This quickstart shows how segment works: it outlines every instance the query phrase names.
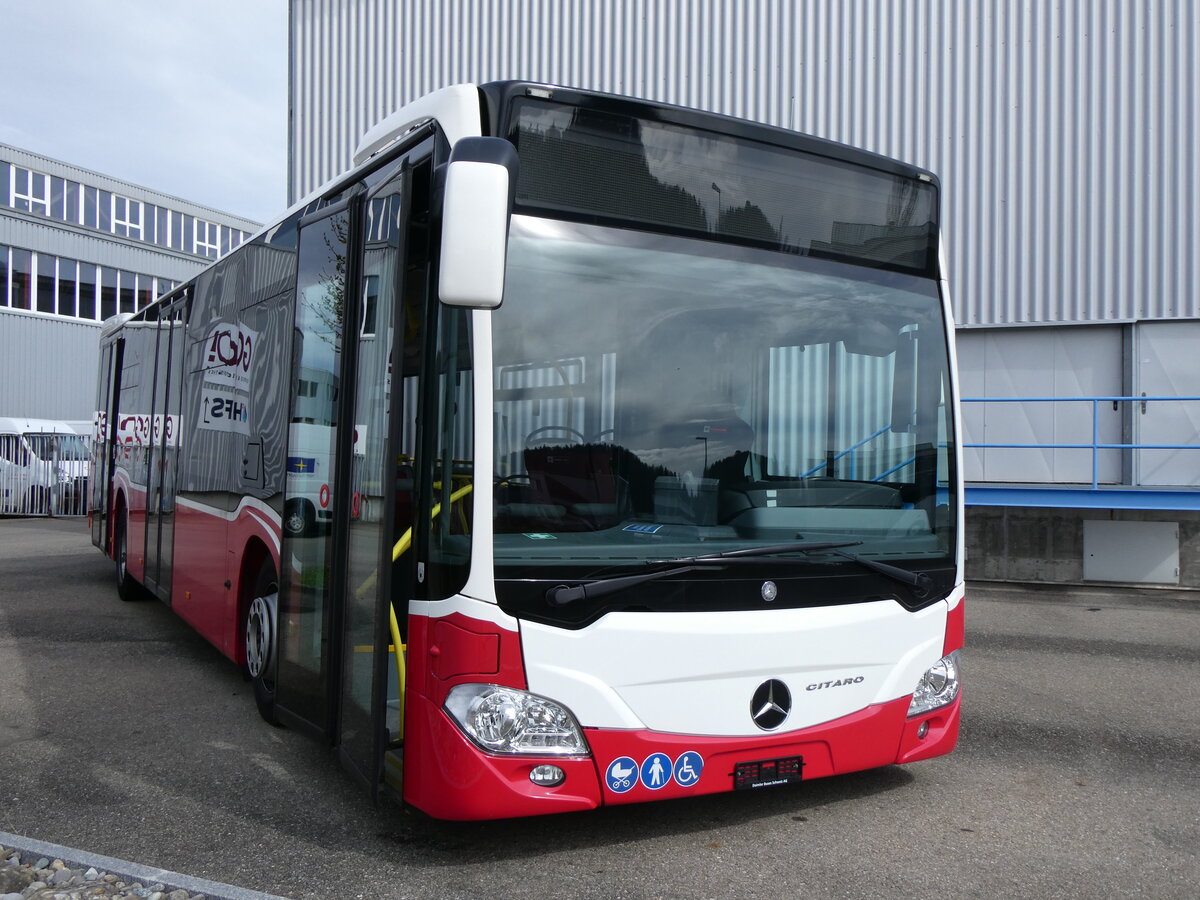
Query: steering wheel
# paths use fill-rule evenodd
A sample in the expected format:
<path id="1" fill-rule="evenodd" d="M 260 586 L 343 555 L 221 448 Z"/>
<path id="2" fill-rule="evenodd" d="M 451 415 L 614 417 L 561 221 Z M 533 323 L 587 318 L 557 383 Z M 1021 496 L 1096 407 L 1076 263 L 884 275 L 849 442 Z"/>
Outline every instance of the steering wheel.
<path id="1" fill-rule="evenodd" d="M 524 440 L 524 445 L 527 450 L 538 444 L 548 443 L 549 439 L 538 436 L 551 432 L 560 432 L 572 439 L 574 443 L 581 444 L 586 443 L 586 437 L 582 432 L 567 426 L 550 425 L 537 428 L 527 434 Z"/>

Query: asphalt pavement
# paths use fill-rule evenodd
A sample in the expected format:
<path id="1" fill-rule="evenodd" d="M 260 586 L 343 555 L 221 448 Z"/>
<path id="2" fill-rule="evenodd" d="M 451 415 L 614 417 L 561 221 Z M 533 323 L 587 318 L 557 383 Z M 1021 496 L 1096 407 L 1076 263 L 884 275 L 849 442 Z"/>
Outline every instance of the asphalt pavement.
<path id="1" fill-rule="evenodd" d="M 373 808 L 325 747 L 259 720 L 251 692 L 236 668 L 158 602 L 122 603 L 116 596 L 111 564 L 93 546 L 81 520 L 0 519 L 0 831 L 298 900 L 365 897 L 847 897 L 1197 897 L 1200 883 L 1200 595 L 1162 592 L 968 585 L 963 731 L 958 751 L 946 758 L 772 790 L 601 810 L 585 814 L 491 823 L 448 825 L 395 807 Z"/>

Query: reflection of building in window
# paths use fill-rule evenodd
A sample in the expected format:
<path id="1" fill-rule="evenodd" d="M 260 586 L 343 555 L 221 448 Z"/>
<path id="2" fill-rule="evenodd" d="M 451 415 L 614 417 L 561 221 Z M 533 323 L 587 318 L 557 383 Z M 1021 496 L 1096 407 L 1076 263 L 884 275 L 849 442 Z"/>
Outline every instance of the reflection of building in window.
<path id="1" fill-rule="evenodd" d="M 297 423 L 327 425 L 335 424 L 330 418 L 333 407 L 331 400 L 336 401 L 338 394 L 338 388 L 335 375 L 331 372 L 305 366 L 299 370 L 295 390 L 295 405 L 292 422 Z"/>

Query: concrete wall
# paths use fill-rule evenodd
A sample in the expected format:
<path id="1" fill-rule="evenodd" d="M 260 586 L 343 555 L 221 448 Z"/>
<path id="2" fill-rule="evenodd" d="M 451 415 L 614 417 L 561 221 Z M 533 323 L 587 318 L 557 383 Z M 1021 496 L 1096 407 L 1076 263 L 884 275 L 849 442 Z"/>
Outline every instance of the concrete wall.
<path id="1" fill-rule="evenodd" d="M 966 514 L 967 580 L 984 580 L 1073 584 L 1085 584 L 1084 521 L 1091 520 L 1134 522 L 1169 522 L 1178 524 L 1179 583 L 1170 587 L 1200 590 L 1200 511 L 1145 511 L 995 507 L 969 507 Z"/>

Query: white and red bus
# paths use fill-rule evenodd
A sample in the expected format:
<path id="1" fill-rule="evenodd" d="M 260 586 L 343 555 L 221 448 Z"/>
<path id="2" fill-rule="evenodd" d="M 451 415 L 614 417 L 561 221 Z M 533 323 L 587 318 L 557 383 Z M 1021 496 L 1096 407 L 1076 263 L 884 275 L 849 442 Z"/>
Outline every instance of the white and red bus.
<path id="1" fill-rule="evenodd" d="M 438 818 L 473 819 L 531 815 L 772 785 L 936 757 L 955 747 L 961 704 L 958 655 L 963 639 L 962 505 L 952 324 L 938 229 L 938 180 L 914 166 L 777 128 L 671 106 L 544 85 L 509 82 L 446 88 L 401 110 L 364 135 L 352 168 L 261 233 L 147 309 L 109 321 L 103 329 L 91 517 L 94 542 L 115 560 L 120 596 L 156 595 L 249 674 L 262 716 L 325 740 L 376 799 L 389 794 Z"/>

